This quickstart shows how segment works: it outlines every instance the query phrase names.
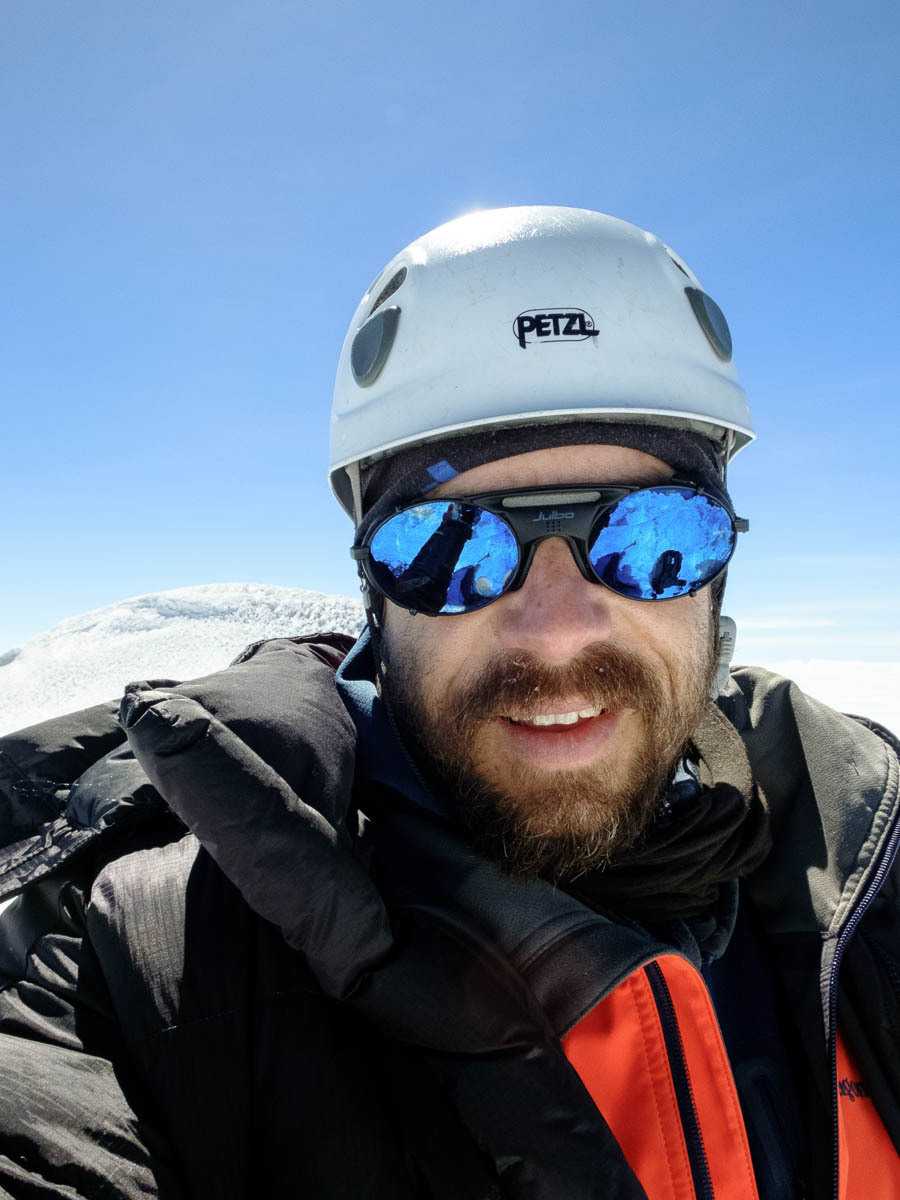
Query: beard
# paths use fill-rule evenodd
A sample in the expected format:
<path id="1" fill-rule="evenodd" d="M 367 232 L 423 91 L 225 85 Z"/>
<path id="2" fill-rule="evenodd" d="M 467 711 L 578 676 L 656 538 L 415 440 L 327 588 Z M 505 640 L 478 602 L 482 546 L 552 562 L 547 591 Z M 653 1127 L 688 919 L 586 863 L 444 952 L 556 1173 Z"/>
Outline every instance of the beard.
<path id="1" fill-rule="evenodd" d="M 681 662 L 667 673 L 668 685 L 636 654 L 605 642 L 588 647 L 565 666 L 548 665 L 524 653 L 487 663 L 470 682 L 442 695 L 438 709 L 425 698 L 423 665 L 387 648 L 388 700 L 405 744 L 428 781 L 457 814 L 473 847 L 511 876 L 525 878 L 539 876 L 557 882 L 603 867 L 639 840 L 657 814 L 661 800 L 707 704 L 715 657 L 708 643 L 692 662 Z M 553 699 L 578 696 L 582 704 L 616 712 L 623 724 L 613 731 L 613 744 L 599 761 L 578 768 L 558 770 L 537 769 L 492 746 L 492 723 L 508 712 L 523 718 L 548 709 Z"/>

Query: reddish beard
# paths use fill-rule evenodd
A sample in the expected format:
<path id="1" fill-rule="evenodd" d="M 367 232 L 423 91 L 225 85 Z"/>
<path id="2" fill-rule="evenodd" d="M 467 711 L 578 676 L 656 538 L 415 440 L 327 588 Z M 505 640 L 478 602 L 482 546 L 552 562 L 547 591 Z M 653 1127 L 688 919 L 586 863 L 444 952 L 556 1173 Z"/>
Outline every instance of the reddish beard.
<path id="1" fill-rule="evenodd" d="M 428 712 L 415 666 L 399 657 L 389 665 L 390 703 L 405 740 L 425 775 L 458 814 L 474 847 L 516 877 L 570 878 L 601 866 L 639 839 L 656 814 L 660 800 L 706 704 L 713 663 L 709 653 L 669 695 L 658 676 L 635 654 L 602 642 L 587 649 L 565 666 L 549 666 L 526 654 L 491 662 L 465 689 L 447 696 L 439 712 Z M 547 711 L 554 700 L 575 697 L 583 704 L 628 715 L 630 735 L 614 750 L 615 758 L 572 770 L 537 770 L 507 755 L 498 762 L 489 731 L 495 719 L 514 712 L 518 720 Z"/>

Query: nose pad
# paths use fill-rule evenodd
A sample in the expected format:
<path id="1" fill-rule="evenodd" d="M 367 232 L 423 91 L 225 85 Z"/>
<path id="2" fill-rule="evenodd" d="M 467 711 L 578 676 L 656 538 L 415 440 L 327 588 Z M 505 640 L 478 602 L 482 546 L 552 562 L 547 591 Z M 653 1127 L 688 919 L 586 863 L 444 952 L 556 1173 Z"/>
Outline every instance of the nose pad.
<path id="1" fill-rule="evenodd" d="M 583 567 L 574 544 L 562 535 L 550 535 L 539 542 L 535 549 L 523 587 L 527 586 L 539 562 L 538 575 L 548 571 L 556 575 L 560 572 L 568 578 L 573 570 L 583 581 L 596 582 L 590 574 Z"/>

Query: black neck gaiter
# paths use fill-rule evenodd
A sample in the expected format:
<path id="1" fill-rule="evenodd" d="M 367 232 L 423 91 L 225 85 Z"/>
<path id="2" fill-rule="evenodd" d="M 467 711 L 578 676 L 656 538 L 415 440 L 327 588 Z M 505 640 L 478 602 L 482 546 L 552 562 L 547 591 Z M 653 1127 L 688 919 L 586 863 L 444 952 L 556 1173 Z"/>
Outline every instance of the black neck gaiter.
<path id="1" fill-rule="evenodd" d="M 606 867 L 587 873 L 561 886 L 591 907 L 616 912 L 648 925 L 674 919 L 691 919 L 709 912 L 718 904 L 722 887 L 751 873 L 766 857 L 771 846 L 770 815 L 764 795 L 753 781 L 745 748 L 739 734 L 716 706 L 710 703 L 692 740 L 690 755 L 698 764 L 699 786 L 687 789 L 675 785 L 665 797 L 658 816 L 639 842 L 613 858 Z"/>

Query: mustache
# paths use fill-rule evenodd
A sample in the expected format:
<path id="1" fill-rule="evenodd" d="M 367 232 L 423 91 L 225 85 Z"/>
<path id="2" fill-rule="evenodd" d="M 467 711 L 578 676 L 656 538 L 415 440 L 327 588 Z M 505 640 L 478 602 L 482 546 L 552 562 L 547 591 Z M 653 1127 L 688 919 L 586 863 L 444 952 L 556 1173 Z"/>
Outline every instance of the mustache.
<path id="1" fill-rule="evenodd" d="M 604 642 L 585 648 L 576 658 L 563 665 L 548 664 L 524 652 L 489 662 L 467 689 L 457 698 L 454 716 L 461 724 L 502 715 L 512 710 L 526 718 L 536 714 L 540 706 L 555 698 L 566 699 L 576 694 L 588 704 L 608 708 L 636 708 L 652 718 L 662 711 L 665 700 L 659 679 L 636 654 Z"/>

